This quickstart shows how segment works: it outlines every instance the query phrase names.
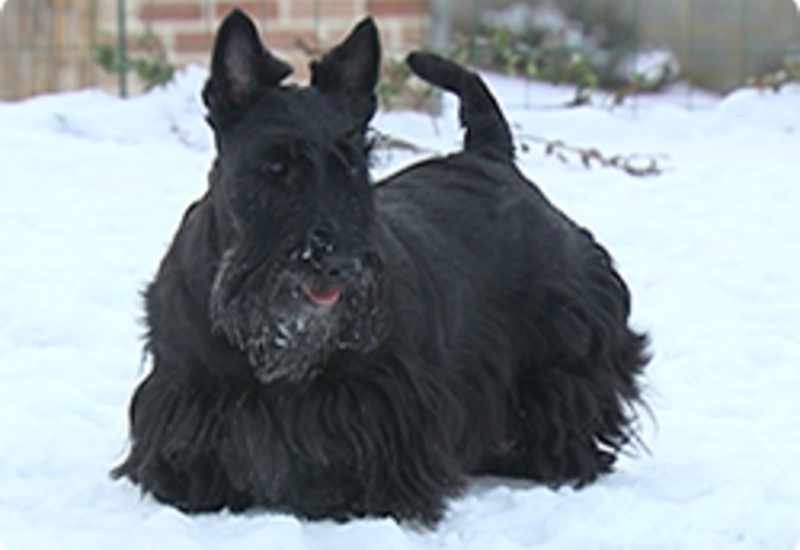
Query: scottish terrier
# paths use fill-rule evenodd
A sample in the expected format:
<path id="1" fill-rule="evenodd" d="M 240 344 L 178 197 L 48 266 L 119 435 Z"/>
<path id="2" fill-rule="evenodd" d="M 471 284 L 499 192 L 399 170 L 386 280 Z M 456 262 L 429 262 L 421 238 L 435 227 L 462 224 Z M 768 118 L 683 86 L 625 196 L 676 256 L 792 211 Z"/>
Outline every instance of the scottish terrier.
<path id="1" fill-rule="evenodd" d="M 373 21 L 363 20 L 342 43 L 312 64 L 309 87 L 282 84 L 291 69 L 265 49 L 250 18 L 236 10 L 224 20 L 215 43 L 210 77 L 202 93 L 218 149 L 206 194 L 189 207 L 155 279 L 146 291 L 148 345 L 154 367 L 134 393 L 130 409 L 132 449 L 116 471 L 158 499 L 188 512 L 259 508 L 290 512 L 310 519 L 385 516 L 432 525 L 442 517 L 448 499 L 464 489 L 468 476 L 486 474 L 523 477 L 550 485 L 584 484 L 611 470 L 618 452 L 635 437 L 635 408 L 640 399 L 639 377 L 647 361 L 645 336 L 628 329 L 630 294 L 607 253 L 591 235 L 556 209 L 514 165 L 512 136 L 497 103 L 479 76 L 432 53 L 412 53 L 407 63 L 420 78 L 458 95 L 465 134 L 463 152 L 420 162 L 379 183 L 371 182 L 369 123 L 375 112 L 381 48 Z"/>

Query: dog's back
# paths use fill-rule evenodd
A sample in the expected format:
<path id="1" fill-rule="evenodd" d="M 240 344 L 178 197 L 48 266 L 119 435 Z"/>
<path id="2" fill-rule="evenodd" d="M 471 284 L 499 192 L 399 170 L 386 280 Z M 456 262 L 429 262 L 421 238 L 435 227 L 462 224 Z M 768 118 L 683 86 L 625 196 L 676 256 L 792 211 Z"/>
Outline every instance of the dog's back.
<path id="1" fill-rule="evenodd" d="M 390 258 L 415 257 L 416 264 L 402 295 L 406 301 L 415 296 L 418 302 L 407 309 L 416 316 L 401 320 L 402 325 L 416 328 L 410 340 L 431 351 L 431 368 L 456 370 L 448 374 L 464 385 L 455 392 L 462 399 L 469 427 L 457 445 L 465 470 L 528 477 L 555 484 L 570 481 L 580 485 L 611 469 L 617 451 L 634 436 L 630 405 L 639 399 L 638 377 L 647 361 L 645 337 L 627 328 L 631 295 L 606 251 L 591 235 L 556 208 L 515 166 L 513 140 L 509 126 L 490 90 L 478 75 L 433 53 L 412 53 L 407 60 L 414 73 L 427 81 L 460 97 L 460 118 L 465 130 L 463 151 L 419 163 L 378 184 L 376 203 Z"/>

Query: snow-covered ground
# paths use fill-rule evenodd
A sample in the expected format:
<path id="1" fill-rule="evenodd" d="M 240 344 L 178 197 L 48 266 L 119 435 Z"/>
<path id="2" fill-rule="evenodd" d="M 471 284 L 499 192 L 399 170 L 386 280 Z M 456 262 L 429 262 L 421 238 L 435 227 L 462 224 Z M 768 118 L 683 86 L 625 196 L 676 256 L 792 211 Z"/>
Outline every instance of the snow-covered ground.
<path id="1" fill-rule="evenodd" d="M 676 93 L 637 99 L 613 110 L 602 103 L 577 109 L 558 108 L 573 91 L 494 78 L 492 82 L 518 132 L 601 150 L 605 155 L 638 153 L 657 156 L 664 175 L 640 180 L 610 168 L 585 169 L 544 155 L 541 144 L 519 154 L 522 167 L 564 210 L 594 231 L 611 249 L 635 294 L 634 325 L 652 332 L 654 357 L 647 376 L 647 396 L 654 418 L 643 417 L 643 438 L 649 450 L 621 460 L 618 472 L 581 491 L 549 489 L 514 480 L 478 479 L 435 531 L 424 532 L 387 520 L 311 523 L 273 514 L 187 516 L 140 496 L 130 484 L 110 481 L 107 473 L 126 451 L 126 410 L 129 396 L 142 372 L 140 290 L 151 277 L 186 204 L 203 191 L 213 149 L 197 97 L 204 71 L 194 68 L 167 89 L 125 101 L 94 91 L 43 97 L 16 104 L 0 104 L 0 542 L 8 550 L 206 549 L 454 549 L 751 549 L 792 550 L 800 539 L 800 87 L 787 87 L 778 94 L 746 90 L 721 99 Z M 442 120 L 409 113 L 378 116 L 376 128 L 431 149 L 443 152 L 459 145 L 455 111 L 449 102 Z M 408 153 L 381 154 L 381 173 L 409 160 Z"/>

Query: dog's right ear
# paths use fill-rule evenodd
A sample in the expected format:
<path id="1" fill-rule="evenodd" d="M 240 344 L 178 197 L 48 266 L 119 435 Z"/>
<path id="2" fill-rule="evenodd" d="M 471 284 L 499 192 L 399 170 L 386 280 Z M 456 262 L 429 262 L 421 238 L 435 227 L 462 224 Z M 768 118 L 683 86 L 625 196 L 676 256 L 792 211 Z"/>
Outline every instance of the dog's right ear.
<path id="1" fill-rule="evenodd" d="M 211 73 L 203 91 L 203 99 L 209 110 L 209 119 L 213 124 L 236 108 L 241 107 L 259 91 L 267 87 L 276 86 L 293 71 L 291 66 L 273 56 L 263 45 L 253 21 L 243 12 L 237 8 L 226 17 L 219 29 L 212 54 Z"/>

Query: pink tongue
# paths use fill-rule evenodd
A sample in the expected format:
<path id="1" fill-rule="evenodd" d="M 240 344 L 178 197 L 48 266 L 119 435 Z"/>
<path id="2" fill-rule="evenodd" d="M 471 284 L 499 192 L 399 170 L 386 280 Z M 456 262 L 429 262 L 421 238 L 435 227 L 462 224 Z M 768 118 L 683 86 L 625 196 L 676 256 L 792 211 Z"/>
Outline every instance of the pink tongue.
<path id="1" fill-rule="evenodd" d="M 335 287 L 325 290 L 317 290 L 309 286 L 305 287 L 305 291 L 310 300 L 316 304 L 322 306 L 330 306 L 336 303 L 339 299 L 341 295 L 341 290 Z"/>

